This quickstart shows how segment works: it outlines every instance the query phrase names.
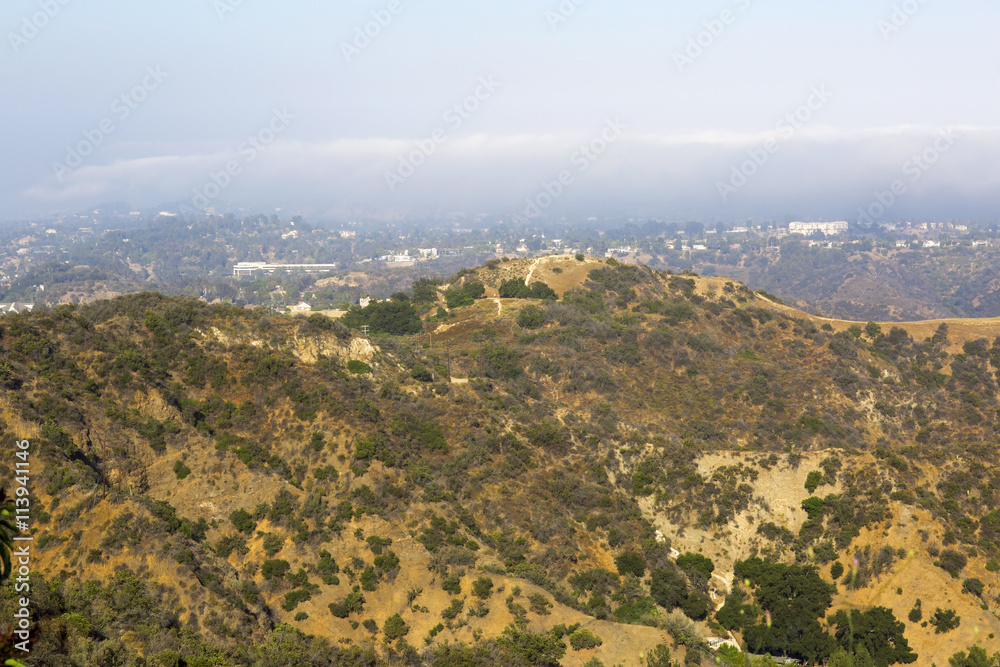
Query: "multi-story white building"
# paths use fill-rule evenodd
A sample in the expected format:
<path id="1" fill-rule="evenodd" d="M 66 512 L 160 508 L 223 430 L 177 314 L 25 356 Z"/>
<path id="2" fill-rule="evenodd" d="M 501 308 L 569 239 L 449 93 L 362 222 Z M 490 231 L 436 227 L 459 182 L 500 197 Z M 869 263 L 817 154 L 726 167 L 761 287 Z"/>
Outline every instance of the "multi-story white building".
<path id="1" fill-rule="evenodd" d="M 272 274 L 278 271 L 283 271 L 290 273 L 294 270 L 301 270 L 307 273 L 320 272 L 328 272 L 336 269 L 336 264 L 270 264 L 262 262 L 241 262 L 234 265 L 233 276 L 251 276 L 256 272 L 260 272 Z"/>
<path id="2" fill-rule="evenodd" d="M 821 232 L 826 235 L 833 235 L 848 232 L 848 222 L 844 221 L 837 221 L 835 222 L 789 222 L 789 233 L 809 235 L 817 232 Z"/>

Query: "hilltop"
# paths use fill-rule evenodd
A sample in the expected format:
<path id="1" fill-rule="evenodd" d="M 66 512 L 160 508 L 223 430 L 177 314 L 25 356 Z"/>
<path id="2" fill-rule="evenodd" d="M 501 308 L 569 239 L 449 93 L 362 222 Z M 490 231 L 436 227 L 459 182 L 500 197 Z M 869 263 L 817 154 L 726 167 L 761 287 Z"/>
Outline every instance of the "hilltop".
<path id="1" fill-rule="evenodd" d="M 145 292 L 80 306 L 63 306 L 0 319 L 3 434 L 32 440 L 36 466 L 32 500 L 37 557 L 38 664 L 140 664 L 376 664 L 380 659 L 413 664 L 637 664 L 669 651 L 677 661 L 709 659 L 700 637 L 715 635 L 807 657 L 829 655 L 840 643 L 836 611 L 890 609 L 920 664 L 942 663 L 974 644 L 1000 651 L 996 577 L 1000 547 L 997 386 L 1000 326 L 991 321 L 856 323 L 815 318 L 725 278 L 675 274 L 579 256 L 549 256 L 486 264 L 333 320 L 317 314 L 299 319 Z M 754 569 L 758 555 L 809 590 L 810 625 L 798 628 L 814 645 L 794 644 L 761 630 L 770 568 Z M 937 610 L 954 610 L 961 623 L 940 633 L 928 622 Z M 502 296 L 523 283 L 542 283 L 547 299 Z M 362 321 L 373 327 L 371 339 L 351 328 Z"/>

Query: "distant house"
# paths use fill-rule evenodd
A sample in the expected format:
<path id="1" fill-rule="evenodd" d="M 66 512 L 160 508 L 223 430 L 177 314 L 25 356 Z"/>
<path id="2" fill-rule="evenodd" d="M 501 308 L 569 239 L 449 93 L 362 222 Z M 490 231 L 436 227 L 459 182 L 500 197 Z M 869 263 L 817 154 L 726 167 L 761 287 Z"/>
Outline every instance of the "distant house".
<path id="1" fill-rule="evenodd" d="M 311 312 L 312 308 L 311 305 L 303 301 L 297 304 L 297 305 L 289 307 L 289 309 L 293 314 Z"/>
<path id="2" fill-rule="evenodd" d="M 29 312 L 33 310 L 34 304 L 30 303 L 12 302 L 14 303 L 0 303 L 0 315 L 11 314 L 19 314 L 25 312 Z"/>

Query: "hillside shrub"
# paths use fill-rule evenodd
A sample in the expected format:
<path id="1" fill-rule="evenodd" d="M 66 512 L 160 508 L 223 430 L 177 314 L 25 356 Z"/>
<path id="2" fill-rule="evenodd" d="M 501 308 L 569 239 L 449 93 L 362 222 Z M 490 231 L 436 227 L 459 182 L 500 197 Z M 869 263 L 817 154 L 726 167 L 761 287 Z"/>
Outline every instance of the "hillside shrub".
<path id="1" fill-rule="evenodd" d="M 392 641 L 400 638 L 408 634 L 409 630 L 408 626 L 398 613 L 386 619 L 383 626 L 383 634 L 387 640 Z"/>
<path id="2" fill-rule="evenodd" d="M 982 597 L 985 587 L 984 583 L 979 578 L 966 578 L 963 583 L 963 592 L 970 593 L 978 597 Z"/>
<path id="3" fill-rule="evenodd" d="M 960 626 L 961 619 L 953 609 L 945 609 L 937 608 L 928 621 L 935 629 L 935 634 L 939 634 L 946 633 Z"/>
<path id="4" fill-rule="evenodd" d="M 915 602 L 913 608 L 909 611 L 908 616 L 908 620 L 913 623 L 919 623 L 922 619 L 923 616 L 922 611 L 922 604 L 919 598 Z"/>
<path id="5" fill-rule="evenodd" d="M 520 309 L 518 313 L 517 320 L 518 325 L 524 328 L 531 329 L 539 328 L 544 323 L 545 315 L 543 310 L 537 306 L 533 305 L 527 305 Z"/>
<path id="6" fill-rule="evenodd" d="M 268 580 L 275 579 L 282 579 L 292 567 L 288 561 L 281 559 L 265 560 L 261 569 L 261 573 L 264 578 Z"/>
<path id="7" fill-rule="evenodd" d="M 372 373 L 372 368 L 367 364 L 359 360 L 348 360 L 346 367 L 351 373 L 358 374 L 368 374 Z"/>
<path id="8" fill-rule="evenodd" d="M 843 649 L 857 652 L 861 649 L 866 650 L 870 655 L 874 665 L 885 666 L 899 663 L 908 664 L 917 661 L 917 655 L 910 648 L 904 635 L 905 625 L 896 620 L 891 610 L 878 606 L 864 612 L 853 609 L 849 611 L 841 610 L 831 619 L 836 628 L 834 635 L 837 642 Z"/>
<path id="9" fill-rule="evenodd" d="M 812 495 L 823 481 L 823 474 L 819 471 L 811 471 L 807 476 L 805 484 L 805 489 Z"/>
<path id="10" fill-rule="evenodd" d="M 952 549 L 946 549 L 941 552 L 937 562 L 939 566 L 950 574 L 953 578 L 957 578 L 962 570 L 966 567 L 968 559 L 964 554 Z"/>
<path id="11" fill-rule="evenodd" d="M 366 601 L 363 595 L 358 591 L 354 591 L 348 594 L 344 600 L 338 603 L 330 603 L 328 607 L 332 615 L 338 618 L 346 618 L 352 614 L 360 613 L 364 610 L 364 605 Z"/>
<path id="12" fill-rule="evenodd" d="M 251 515 L 244 509 L 234 510 L 230 515 L 230 520 L 233 526 L 240 532 L 247 534 L 251 534 L 256 528 L 256 523 Z"/>
<path id="13" fill-rule="evenodd" d="M 191 469 L 185 465 L 181 460 L 176 460 L 173 469 L 176 476 L 177 480 L 183 480 L 192 473 Z"/>
<path id="14" fill-rule="evenodd" d="M 339 320 L 345 326 L 352 329 L 360 329 L 362 325 L 369 325 L 371 333 L 399 336 L 411 335 L 423 331 L 423 326 L 416 308 L 408 301 L 373 302 L 364 308 L 356 305 L 351 307 Z"/>
<path id="15" fill-rule="evenodd" d="M 577 651 L 595 648 L 603 644 L 602 638 L 587 629 L 578 629 L 569 635 L 569 641 L 572 648 Z"/>
<path id="16" fill-rule="evenodd" d="M 488 599 L 492 594 L 494 583 L 492 579 L 488 577 L 479 577 L 473 582 L 472 589 L 473 595 L 484 600 Z"/>
<path id="17" fill-rule="evenodd" d="M 646 569 L 646 561 L 644 556 L 640 553 L 633 551 L 626 551 L 618 556 L 615 560 L 616 567 L 620 575 L 624 576 L 630 574 L 640 578 L 644 576 Z"/>
<path id="18" fill-rule="evenodd" d="M 266 554 L 270 557 L 272 557 L 282 549 L 284 541 L 284 537 L 271 533 L 269 533 L 264 536 L 263 543 L 263 548 Z"/>
<path id="19" fill-rule="evenodd" d="M 677 558 L 676 563 L 682 570 L 691 570 L 699 572 L 705 576 L 706 580 L 710 578 L 714 570 L 714 564 L 710 558 L 701 554 L 687 552 Z"/>
<path id="20" fill-rule="evenodd" d="M 530 286 L 526 285 L 523 280 L 513 278 L 502 282 L 497 290 L 500 298 L 540 299 L 549 300 L 556 300 L 557 294 L 549 286 L 544 283 L 539 281 L 533 282 Z"/>

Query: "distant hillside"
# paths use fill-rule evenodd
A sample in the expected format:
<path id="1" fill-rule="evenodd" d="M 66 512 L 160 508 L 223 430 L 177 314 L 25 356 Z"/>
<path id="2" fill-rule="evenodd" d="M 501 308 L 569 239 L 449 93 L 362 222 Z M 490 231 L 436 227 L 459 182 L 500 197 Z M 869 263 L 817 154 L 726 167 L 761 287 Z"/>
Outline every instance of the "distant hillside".
<path id="1" fill-rule="evenodd" d="M 343 316 L 354 329 L 318 314 L 300 319 L 148 292 L 0 318 L 2 433 L 32 441 L 36 640 L 32 655 L 37 665 L 612 665 L 743 664 L 709 650 L 705 637 L 726 637 L 748 650 L 816 661 L 863 646 L 878 659 L 940 665 L 975 644 L 999 652 L 1000 463 L 997 450 L 1000 325 L 991 321 L 886 324 L 828 321 L 802 313 L 725 278 L 672 274 L 583 256 L 493 262 Z M 549 285 L 553 299 L 503 298 L 500 293 L 524 282 Z M 0 613 L 12 617 L 15 592 L 7 587 Z"/>
<path id="2" fill-rule="evenodd" d="M 862 244 L 833 249 L 818 247 L 810 248 L 802 241 L 791 240 L 782 243 L 780 251 L 747 258 L 739 265 L 718 264 L 716 270 L 778 295 L 811 311 L 830 317 L 861 320 L 900 321 L 951 317 L 1000 317 L 1000 248 L 959 246 L 929 250 L 870 250 L 861 250 Z"/>

